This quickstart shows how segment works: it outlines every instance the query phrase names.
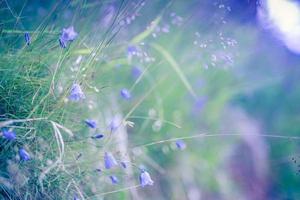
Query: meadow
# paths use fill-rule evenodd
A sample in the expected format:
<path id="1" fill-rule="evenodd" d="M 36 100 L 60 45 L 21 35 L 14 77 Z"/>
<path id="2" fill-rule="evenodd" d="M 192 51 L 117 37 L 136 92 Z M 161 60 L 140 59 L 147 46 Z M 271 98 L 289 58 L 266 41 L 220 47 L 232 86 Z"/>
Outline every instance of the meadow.
<path id="1" fill-rule="evenodd" d="M 0 199 L 23 200 L 43 200 L 150 199 L 229 200 L 300 199 L 299 159 L 300 121 L 299 55 L 291 51 L 268 30 L 263 29 L 256 17 L 260 5 L 257 1 L 211 0 L 53 0 L 42 1 L 21 0 L 0 0 Z"/>

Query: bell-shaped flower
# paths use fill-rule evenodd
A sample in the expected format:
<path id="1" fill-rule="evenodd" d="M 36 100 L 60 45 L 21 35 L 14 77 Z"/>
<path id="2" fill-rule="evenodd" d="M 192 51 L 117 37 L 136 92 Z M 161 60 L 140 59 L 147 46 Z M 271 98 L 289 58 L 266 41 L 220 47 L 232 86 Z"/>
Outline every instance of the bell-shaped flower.
<path id="1" fill-rule="evenodd" d="M 114 175 L 111 175 L 110 177 L 112 184 L 117 184 L 119 182 L 118 178 Z"/>
<path id="2" fill-rule="evenodd" d="M 139 178 L 141 186 L 144 187 L 148 185 L 153 185 L 154 181 L 151 179 L 150 175 L 147 171 L 143 170 L 142 171 Z"/>
<path id="3" fill-rule="evenodd" d="M 97 122 L 96 121 L 91 119 L 86 119 L 88 120 L 85 120 L 86 125 L 91 128 L 93 128 L 93 129 L 97 127 Z"/>
<path id="4" fill-rule="evenodd" d="M 68 47 L 67 46 L 67 43 L 72 41 L 77 37 L 78 33 L 76 32 L 75 31 L 73 26 L 71 26 L 67 28 L 63 28 L 61 35 L 59 38 L 59 42 L 61 47 L 64 48 Z"/>
<path id="5" fill-rule="evenodd" d="M 112 154 L 108 152 L 105 152 L 104 159 L 104 164 L 106 169 L 110 169 L 115 166 L 117 165 L 117 161 L 116 160 Z"/>
<path id="6" fill-rule="evenodd" d="M 120 92 L 120 94 L 123 98 L 127 100 L 131 98 L 131 94 L 130 91 L 125 88 L 123 88 Z"/>
<path id="7" fill-rule="evenodd" d="M 75 83 L 74 83 L 71 88 L 71 89 L 70 93 L 69 98 L 71 101 L 76 101 L 74 102 L 81 101 L 79 100 L 85 99 L 85 95 L 82 90 L 79 84 Z"/>
<path id="8" fill-rule="evenodd" d="M 23 148 L 22 148 L 20 149 L 19 150 L 19 155 L 22 160 L 27 161 L 31 159 L 31 158 L 28 152 Z"/>
<path id="9" fill-rule="evenodd" d="M 2 136 L 6 139 L 11 141 L 16 139 L 16 135 L 14 131 L 8 130 L 3 130 L 2 132 Z"/>

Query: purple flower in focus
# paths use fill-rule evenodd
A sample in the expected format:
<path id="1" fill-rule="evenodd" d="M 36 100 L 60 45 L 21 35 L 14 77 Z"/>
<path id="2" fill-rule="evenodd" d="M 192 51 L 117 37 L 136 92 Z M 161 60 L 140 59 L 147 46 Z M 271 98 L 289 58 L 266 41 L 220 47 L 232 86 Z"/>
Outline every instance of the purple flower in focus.
<path id="1" fill-rule="evenodd" d="M 82 90 L 79 84 L 75 83 L 76 84 L 73 84 L 71 89 L 69 98 L 71 101 L 75 101 L 76 102 L 80 100 L 85 99 L 85 95 Z"/>
<path id="2" fill-rule="evenodd" d="M 14 131 L 7 130 L 3 130 L 2 132 L 2 136 L 6 139 L 12 141 L 16 139 L 16 135 Z"/>
<path id="3" fill-rule="evenodd" d="M 129 90 L 128 90 L 124 88 L 120 91 L 120 94 L 123 98 L 127 100 L 131 98 L 131 94 L 130 94 Z"/>
<path id="4" fill-rule="evenodd" d="M 19 154 L 22 160 L 27 161 L 31 159 L 29 154 L 25 149 L 21 148 L 20 150 L 19 148 Z"/>
<path id="5" fill-rule="evenodd" d="M 124 169 L 128 167 L 127 166 L 126 163 L 122 161 L 120 164 L 121 164 L 121 165 Z"/>
<path id="6" fill-rule="evenodd" d="M 91 128 L 93 128 L 93 129 L 97 127 L 97 125 L 96 121 L 91 119 L 86 119 L 88 120 L 85 120 L 86 125 Z"/>
<path id="7" fill-rule="evenodd" d="M 104 137 L 104 135 L 102 134 L 97 134 L 93 136 L 90 137 L 93 139 L 100 139 Z"/>
<path id="8" fill-rule="evenodd" d="M 135 66 L 133 68 L 132 66 L 131 73 L 131 74 L 134 79 L 138 79 L 139 77 L 142 73 L 142 71 L 139 67 Z"/>
<path id="9" fill-rule="evenodd" d="M 119 182 L 118 178 L 114 175 L 111 175 L 110 177 L 112 184 L 117 184 Z"/>
<path id="10" fill-rule="evenodd" d="M 186 143 L 182 140 L 177 140 L 175 143 L 177 148 L 181 150 L 184 150 L 186 147 Z"/>
<path id="11" fill-rule="evenodd" d="M 26 44 L 29 45 L 30 45 L 31 41 L 31 40 L 30 36 L 28 32 L 27 31 L 24 35 Z"/>
<path id="12" fill-rule="evenodd" d="M 139 178 L 141 186 L 144 187 L 148 185 L 153 185 L 154 182 L 153 181 L 150 176 L 150 175 L 147 171 L 143 170 L 142 171 Z"/>
<path id="13" fill-rule="evenodd" d="M 72 41 L 77 37 L 78 33 L 76 32 L 75 31 L 73 26 L 71 26 L 67 28 L 63 28 L 61 35 L 59 38 L 59 42 L 61 47 L 66 49 L 67 43 Z"/>
<path id="14" fill-rule="evenodd" d="M 104 164 L 106 169 L 109 169 L 117 165 L 117 162 L 114 157 L 111 153 L 105 152 L 104 159 Z"/>

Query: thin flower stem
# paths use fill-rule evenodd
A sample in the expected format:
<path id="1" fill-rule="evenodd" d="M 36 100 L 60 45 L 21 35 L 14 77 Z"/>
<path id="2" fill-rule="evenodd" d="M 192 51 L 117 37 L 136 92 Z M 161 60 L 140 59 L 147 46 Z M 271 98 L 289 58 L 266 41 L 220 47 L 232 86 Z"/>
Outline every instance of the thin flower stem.
<path id="1" fill-rule="evenodd" d="M 181 126 L 173 122 L 159 118 L 152 117 L 138 116 L 131 116 L 127 118 L 130 119 L 138 119 L 153 120 L 160 120 L 164 123 L 171 125 L 177 128 L 182 128 Z"/>
<path id="2" fill-rule="evenodd" d="M 144 147 L 153 146 L 153 145 L 165 143 L 174 141 L 179 140 L 187 140 L 196 138 L 207 137 L 215 137 L 234 136 L 251 135 L 255 135 L 268 138 L 273 138 L 295 140 L 300 140 L 300 137 L 294 136 L 275 135 L 269 134 L 256 134 L 244 133 L 240 134 L 236 133 L 222 134 L 216 134 L 200 133 L 202 134 L 191 135 L 193 136 L 180 137 L 172 138 L 158 141 L 150 142 L 152 143 L 147 143 L 143 145 L 134 146 L 133 148 Z"/>
<path id="3" fill-rule="evenodd" d="M 136 188 L 141 187 L 140 183 L 139 185 L 135 185 L 133 186 L 127 187 L 120 189 L 107 192 L 96 194 L 92 196 L 91 196 L 88 198 L 86 199 L 90 199 L 97 196 L 103 196 L 109 194 L 111 194 L 119 192 L 125 191 Z"/>

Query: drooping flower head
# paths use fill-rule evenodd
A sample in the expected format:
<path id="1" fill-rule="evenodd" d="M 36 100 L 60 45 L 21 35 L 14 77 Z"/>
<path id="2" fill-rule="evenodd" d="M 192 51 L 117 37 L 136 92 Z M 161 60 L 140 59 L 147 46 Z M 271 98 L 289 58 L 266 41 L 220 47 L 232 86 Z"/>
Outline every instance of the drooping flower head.
<path id="1" fill-rule="evenodd" d="M 77 196 L 76 194 L 73 199 L 74 200 L 80 200 Z"/>
<path id="2" fill-rule="evenodd" d="M 118 164 L 117 163 L 117 162 L 113 155 L 111 153 L 105 152 L 104 159 L 104 164 L 106 169 L 110 169 Z"/>
<path id="3" fill-rule="evenodd" d="M 131 74 L 134 79 L 138 79 L 142 73 L 142 69 L 141 71 L 140 67 L 136 66 L 133 66 L 131 70 Z"/>
<path id="4" fill-rule="evenodd" d="M 85 120 L 86 125 L 91 128 L 93 128 L 93 129 L 97 127 L 97 125 L 96 121 L 91 119 L 86 119 L 88 120 Z"/>
<path id="5" fill-rule="evenodd" d="M 110 177 L 112 184 L 117 184 L 119 182 L 118 178 L 114 175 L 111 175 Z"/>
<path id="6" fill-rule="evenodd" d="M 2 136 L 6 139 L 11 141 L 16 139 L 16 135 L 14 131 L 7 130 L 3 130 L 2 132 Z"/>
<path id="7" fill-rule="evenodd" d="M 182 140 L 177 140 L 175 143 L 177 148 L 181 150 L 184 150 L 186 147 L 186 143 Z"/>
<path id="8" fill-rule="evenodd" d="M 109 124 L 110 131 L 113 132 L 117 130 L 120 126 L 122 122 L 122 119 L 120 115 L 115 115 L 111 120 L 111 122 Z"/>
<path id="9" fill-rule="evenodd" d="M 25 161 L 27 161 L 31 159 L 29 154 L 24 148 L 20 148 L 22 149 L 19 149 L 19 154 L 21 159 Z"/>
<path id="10" fill-rule="evenodd" d="M 75 102 L 79 101 L 83 99 L 85 99 L 85 95 L 82 90 L 79 84 L 75 83 L 72 86 L 70 93 L 69 98 L 71 101 L 75 101 Z"/>
<path id="11" fill-rule="evenodd" d="M 31 40 L 30 36 L 28 32 L 27 31 L 24 35 L 25 41 L 27 45 L 30 45 L 31 41 Z"/>
<path id="12" fill-rule="evenodd" d="M 78 33 L 76 32 L 75 31 L 73 26 L 71 26 L 67 28 L 63 28 L 61 35 L 59 38 L 59 42 L 61 47 L 66 49 L 67 43 L 72 41 L 77 37 Z"/>
<path id="13" fill-rule="evenodd" d="M 129 46 L 128 45 L 127 52 L 129 56 L 136 55 L 138 51 L 136 47 L 137 46 L 131 46 L 133 45 Z"/>
<path id="14" fill-rule="evenodd" d="M 120 92 L 120 94 L 123 98 L 127 100 L 131 98 L 131 94 L 130 94 L 129 90 L 128 90 L 125 88 L 123 88 Z"/>
<path id="15" fill-rule="evenodd" d="M 142 187 L 144 187 L 148 185 L 153 185 L 154 181 L 151 179 L 150 175 L 147 171 L 143 169 L 141 172 L 140 176 L 139 177 L 140 183 Z"/>
<path id="16" fill-rule="evenodd" d="M 204 95 L 204 97 L 201 97 L 199 98 L 195 101 L 193 109 L 197 112 L 198 112 L 198 113 L 202 111 L 207 101 L 207 99 Z"/>
<path id="17" fill-rule="evenodd" d="M 104 135 L 100 133 L 98 134 L 97 134 L 93 136 L 90 137 L 93 139 L 100 139 L 104 137 Z"/>

